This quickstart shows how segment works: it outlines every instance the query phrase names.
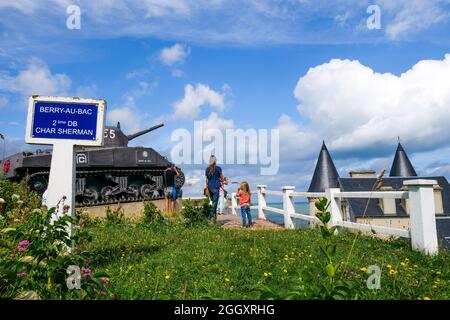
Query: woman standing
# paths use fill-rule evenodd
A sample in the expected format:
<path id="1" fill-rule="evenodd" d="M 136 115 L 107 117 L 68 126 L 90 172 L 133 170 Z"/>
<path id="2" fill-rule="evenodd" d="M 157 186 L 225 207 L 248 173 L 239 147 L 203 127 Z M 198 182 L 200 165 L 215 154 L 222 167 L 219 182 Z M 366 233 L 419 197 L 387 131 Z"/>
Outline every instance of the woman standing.
<path id="1" fill-rule="evenodd" d="M 213 205 L 212 211 L 208 214 L 208 219 L 213 219 L 216 215 L 218 202 L 220 193 L 220 189 L 222 182 L 224 178 L 222 170 L 219 166 L 216 165 L 217 158 L 213 155 L 211 155 L 209 161 L 209 166 L 205 169 L 206 183 L 206 189 L 211 200 Z"/>

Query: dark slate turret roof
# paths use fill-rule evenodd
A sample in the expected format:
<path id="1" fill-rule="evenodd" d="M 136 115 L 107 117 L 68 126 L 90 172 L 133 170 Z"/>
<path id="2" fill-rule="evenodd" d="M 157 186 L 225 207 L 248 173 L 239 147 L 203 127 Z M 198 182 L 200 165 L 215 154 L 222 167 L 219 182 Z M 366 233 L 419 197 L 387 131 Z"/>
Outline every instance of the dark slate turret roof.
<path id="1" fill-rule="evenodd" d="M 410 161 L 405 151 L 402 146 L 399 142 L 391 169 L 390 174 L 391 177 L 408 177 L 417 176 L 417 174 Z"/>
<path id="2" fill-rule="evenodd" d="M 324 192 L 328 188 L 333 188 L 337 187 L 337 180 L 339 176 L 335 166 L 324 142 L 323 143 L 314 172 L 308 192 Z"/>

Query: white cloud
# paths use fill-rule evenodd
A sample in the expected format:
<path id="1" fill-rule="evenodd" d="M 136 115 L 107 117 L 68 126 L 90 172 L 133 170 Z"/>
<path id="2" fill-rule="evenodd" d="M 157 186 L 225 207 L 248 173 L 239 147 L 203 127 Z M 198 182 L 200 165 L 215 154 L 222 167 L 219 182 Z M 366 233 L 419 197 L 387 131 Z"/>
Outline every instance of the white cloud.
<path id="1" fill-rule="evenodd" d="M 8 103 L 9 101 L 7 97 L 0 95 L 0 108 L 5 107 Z"/>
<path id="2" fill-rule="evenodd" d="M 211 112 L 208 117 L 208 118 L 201 120 L 203 125 L 204 132 L 206 132 L 209 130 L 219 130 L 221 131 L 226 129 L 230 129 L 234 127 L 234 121 L 231 119 L 226 119 L 222 118 L 215 112 Z"/>
<path id="3" fill-rule="evenodd" d="M 180 78 L 185 76 L 185 72 L 179 69 L 174 69 L 173 71 L 172 69 L 171 75 L 175 78 Z"/>
<path id="4" fill-rule="evenodd" d="M 125 78 L 128 80 L 136 78 L 140 78 L 148 76 L 150 72 L 146 69 L 144 68 L 140 68 L 131 71 L 126 74 Z"/>
<path id="5" fill-rule="evenodd" d="M 136 100 L 141 97 L 147 95 L 151 94 L 156 87 L 158 82 L 152 82 L 140 81 L 137 86 L 137 87 L 131 90 L 126 94 L 124 96 L 125 103 L 120 107 L 115 108 L 108 111 L 107 118 L 114 125 L 119 121 L 124 132 L 136 132 L 142 129 L 147 123 L 147 114 L 143 114 L 136 106 Z"/>
<path id="6" fill-rule="evenodd" d="M 66 95 L 71 87 L 71 79 L 65 74 L 53 74 L 46 63 L 40 59 L 32 58 L 26 68 L 20 71 L 17 75 L 13 76 L 6 73 L 0 73 L 0 91 L 11 93 L 17 93 L 26 96 L 34 94 L 45 95 Z"/>
<path id="7" fill-rule="evenodd" d="M 133 105 L 125 105 L 125 106 L 113 109 L 108 111 L 107 115 L 107 119 L 114 125 L 120 121 L 122 130 L 127 133 L 138 132 L 141 128 L 141 119 L 137 110 Z"/>
<path id="8" fill-rule="evenodd" d="M 187 57 L 189 56 L 190 52 L 190 48 L 184 46 L 178 43 L 177 43 L 172 46 L 173 47 L 163 48 L 160 53 L 159 58 L 163 63 L 169 66 L 180 63 L 184 62 Z"/>
<path id="9" fill-rule="evenodd" d="M 385 30 L 386 34 L 389 38 L 394 40 L 430 27 L 430 26 L 438 24 L 449 18 L 449 11 L 445 9 L 446 2 L 448 6 L 448 1 L 444 0 L 412 0 L 400 1 L 383 0 L 379 1 L 382 11 L 382 17 L 384 13 L 393 17 L 387 21 Z"/>
<path id="10" fill-rule="evenodd" d="M 18 0 L 14 1 L 6 0 L 0 0 L 0 9 L 7 8 L 13 8 L 24 13 L 30 13 L 34 12 L 37 8 L 39 3 L 33 0 Z"/>
<path id="11" fill-rule="evenodd" d="M 91 84 L 89 85 L 79 86 L 76 91 L 76 94 L 74 94 L 78 97 L 89 98 L 95 98 L 97 90 L 97 86 L 95 84 Z"/>
<path id="12" fill-rule="evenodd" d="M 186 84 L 184 91 L 184 96 L 181 100 L 177 101 L 174 105 L 174 112 L 173 117 L 174 119 L 187 118 L 192 118 L 196 117 L 199 113 L 201 108 L 207 105 L 219 111 L 223 111 L 225 108 L 225 92 L 219 92 L 215 91 L 208 86 L 200 83 L 199 83 L 194 86 L 190 84 Z"/>
<path id="13" fill-rule="evenodd" d="M 415 151 L 425 150 L 442 146 L 450 141 L 450 132 L 447 127 L 450 116 L 450 53 L 442 60 L 424 60 L 419 62 L 406 72 L 398 76 L 388 73 L 380 74 L 356 61 L 334 59 L 327 63 L 311 68 L 298 82 L 293 94 L 300 102 L 298 110 L 303 120 L 303 125 L 294 123 L 289 117 L 284 116 L 279 119 L 282 139 L 291 149 L 305 154 L 304 146 L 312 142 L 317 146 L 323 138 L 328 142 L 328 146 L 335 150 L 344 152 L 371 149 L 395 145 L 398 136 Z"/>
<path id="14" fill-rule="evenodd" d="M 176 15 L 185 16 L 190 14 L 191 9 L 188 1 L 180 0 L 167 0 L 163 1 L 157 0 L 142 0 L 142 5 L 146 10 L 146 17 L 163 17 L 169 15 Z"/>
<path id="15" fill-rule="evenodd" d="M 124 0 L 120 1 L 100 0 L 92 1 L 80 0 L 76 2 L 82 8 L 83 36 L 88 38 L 135 37 L 153 37 L 174 41 L 185 41 L 201 43 L 225 43 L 235 45 L 247 45 L 274 43 L 333 43 L 366 42 L 386 37 L 391 40 L 409 38 L 436 25 L 444 32 L 449 25 L 448 0 L 362 0 L 341 0 L 336 3 L 326 0 L 291 0 L 287 1 L 271 0 L 181 0 Z M 67 35 L 60 25 L 60 18 L 66 15 L 65 10 L 70 0 L 43 0 L 39 1 L 23 0 L 0 0 L 0 10 L 2 25 L 13 34 L 5 43 L 13 41 L 32 50 L 36 48 L 29 43 L 39 37 L 47 39 L 50 34 L 64 39 Z M 383 32 L 371 33 L 365 28 L 360 28 L 361 22 L 367 19 L 366 9 L 369 4 L 379 4 L 382 10 L 382 26 Z M 29 36 L 25 41 L 17 41 L 16 31 Z M 18 10 L 21 14 L 9 14 L 9 10 Z M 350 32 L 341 32 L 344 25 Z"/>

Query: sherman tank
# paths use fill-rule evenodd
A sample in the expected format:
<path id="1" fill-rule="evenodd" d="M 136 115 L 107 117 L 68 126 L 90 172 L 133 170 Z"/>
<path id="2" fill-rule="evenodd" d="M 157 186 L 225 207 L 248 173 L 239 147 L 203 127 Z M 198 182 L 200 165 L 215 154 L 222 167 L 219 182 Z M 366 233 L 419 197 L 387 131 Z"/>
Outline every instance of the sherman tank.
<path id="1" fill-rule="evenodd" d="M 153 149 L 148 147 L 128 147 L 129 141 L 164 126 L 160 124 L 139 132 L 128 135 L 123 133 L 118 122 L 117 126 L 105 126 L 104 137 L 104 147 L 76 147 L 76 206 L 83 206 L 163 198 L 163 174 L 165 169 L 170 162 Z M 26 181 L 32 191 L 42 194 L 47 190 L 52 150 L 38 150 L 34 152 L 26 152 L 18 153 L 4 159 L 1 164 L 1 169 L 6 177 L 14 181 Z M 176 178 L 175 185 L 180 190 L 179 197 L 183 194 L 181 188 L 185 181 L 184 173 L 177 167 L 179 174 Z"/>

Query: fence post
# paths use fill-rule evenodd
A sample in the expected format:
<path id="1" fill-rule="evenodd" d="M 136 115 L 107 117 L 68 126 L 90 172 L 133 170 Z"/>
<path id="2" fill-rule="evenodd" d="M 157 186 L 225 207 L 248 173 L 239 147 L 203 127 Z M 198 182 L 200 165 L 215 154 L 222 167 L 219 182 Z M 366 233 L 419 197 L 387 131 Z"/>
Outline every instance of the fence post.
<path id="1" fill-rule="evenodd" d="M 284 220 L 284 224 L 285 228 L 290 229 L 294 229 L 294 225 L 292 219 L 291 214 L 295 213 L 295 210 L 293 198 L 293 194 L 295 187 L 291 186 L 284 186 L 283 189 L 283 202 Z"/>
<path id="2" fill-rule="evenodd" d="M 434 194 L 433 185 L 437 184 L 436 180 L 415 179 L 404 181 L 404 185 L 408 187 L 409 195 L 410 219 L 411 244 L 413 249 L 416 250 L 421 251 L 429 255 L 433 255 L 438 253 L 438 247 L 435 212 Z"/>
<path id="3" fill-rule="evenodd" d="M 234 193 L 236 192 L 232 193 L 231 201 L 232 203 L 231 207 L 232 215 L 237 215 L 237 214 L 236 210 L 238 206 L 237 203 L 236 197 L 236 193 Z"/>
<path id="4" fill-rule="evenodd" d="M 258 209 L 258 218 L 264 220 L 266 220 L 264 209 L 266 206 L 267 205 L 266 200 L 266 196 L 265 191 L 267 186 L 265 185 L 258 185 L 257 188 Z"/>
<path id="5" fill-rule="evenodd" d="M 340 192 L 340 188 L 330 188 L 325 190 L 326 196 L 326 197 L 330 202 L 329 211 L 331 215 L 331 218 L 328 224 L 328 228 L 333 226 L 338 225 L 342 222 L 341 205 L 341 200 L 336 198 L 335 194 Z"/>

